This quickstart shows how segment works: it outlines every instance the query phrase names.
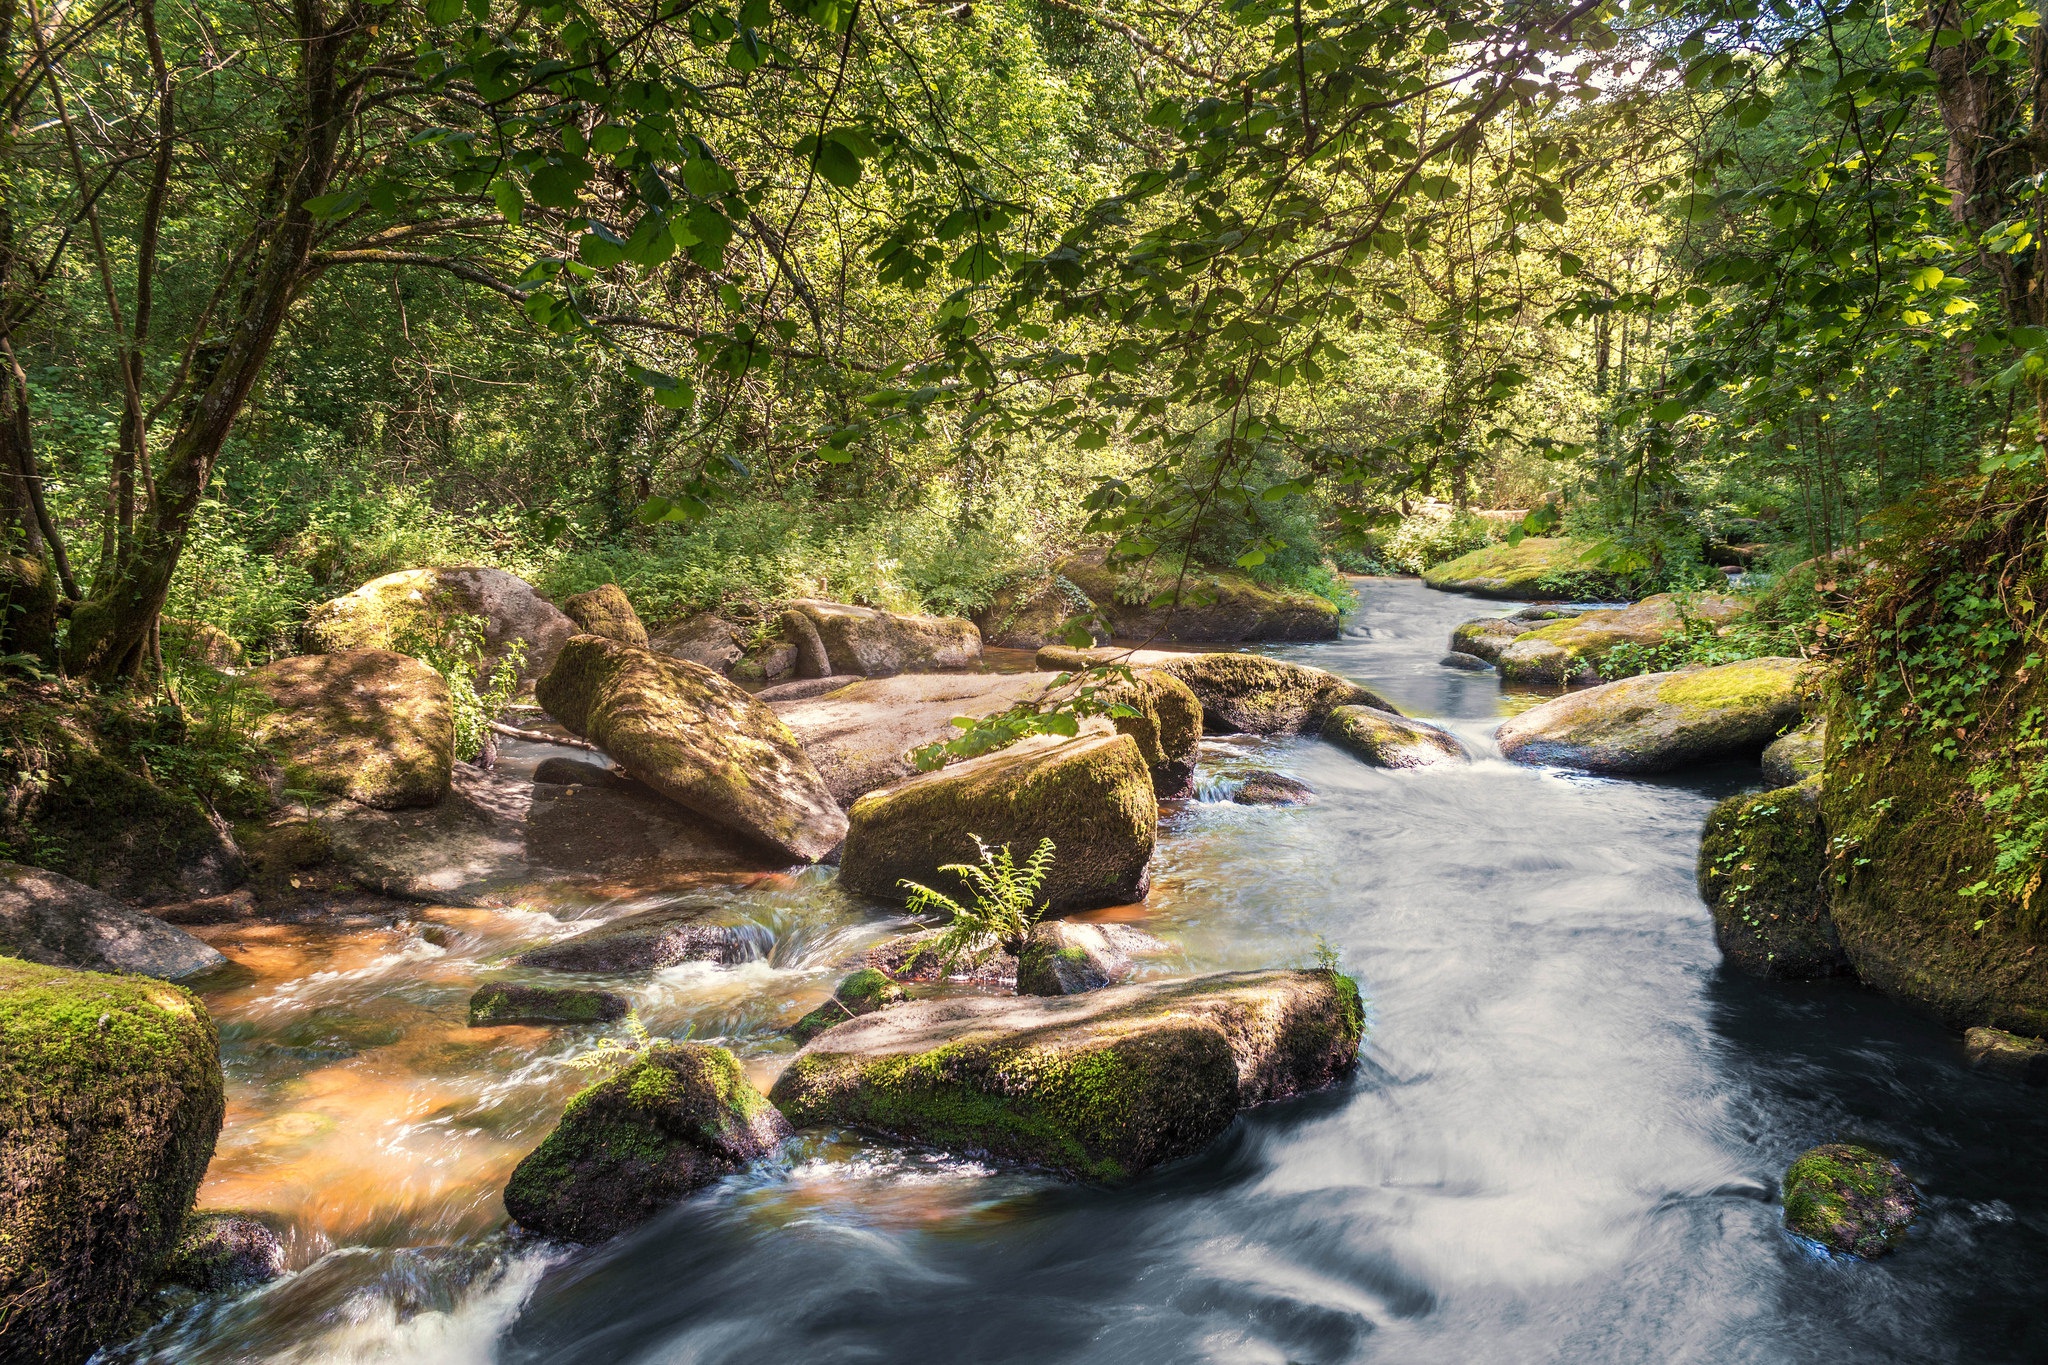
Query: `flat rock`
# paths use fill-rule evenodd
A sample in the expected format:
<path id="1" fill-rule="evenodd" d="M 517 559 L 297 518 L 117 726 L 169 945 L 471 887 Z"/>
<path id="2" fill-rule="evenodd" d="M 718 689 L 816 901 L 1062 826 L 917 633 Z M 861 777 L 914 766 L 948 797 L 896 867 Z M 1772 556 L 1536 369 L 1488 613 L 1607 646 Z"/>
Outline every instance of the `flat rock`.
<path id="1" fill-rule="evenodd" d="M 789 603 L 787 609 L 808 621 L 824 651 L 830 672 L 882 677 L 907 672 L 970 667 L 981 659 L 982 641 L 977 627 L 969 619 L 903 613 L 813 599 L 798 599 Z"/>
<path id="2" fill-rule="evenodd" d="M 1017 991 L 1020 996 L 1068 996 L 1099 990 L 1126 980 L 1136 966 L 1102 925 L 1062 920 L 1043 920 L 1034 925 L 1018 958 Z"/>
<path id="3" fill-rule="evenodd" d="M 1242 805 L 1261 806 L 1293 806 L 1311 803 L 1316 799 L 1316 793 L 1309 784 L 1296 778 L 1268 770 L 1254 770 L 1245 774 L 1240 784 L 1231 795 L 1232 802 Z"/>
<path id="4" fill-rule="evenodd" d="M 1064 646 L 1049 646 L 1037 652 L 1036 661 L 1041 669 L 1071 670 L 1117 663 L 1159 671 L 1184 683 L 1200 702 L 1203 728 L 1208 733 L 1290 734 L 1317 732 L 1332 709 L 1344 705 L 1367 705 L 1398 714 L 1398 708 L 1371 690 L 1329 672 L 1260 655 L 1239 653 L 1192 653 L 1100 647 L 1082 650 Z"/>
<path id="5" fill-rule="evenodd" d="M 251 737 L 278 753 L 289 787 L 337 796 L 382 809 L 431 806 L 447 795 L 454 757 L 454 715 L 448 685 L 441 675 L 416 659 L 386 650 L 362 649 L 286 658 L 252 671 L 248 680 L 276 707 L 257 722 Z"/>
<path id="6" fill-rule="evenodd" d="M 579 632 L 593 634 L 635 647 L 646 647 L 649 643 L 648 633 L 628 597 L 618 585 L 609 583 L 562 600 L 561 609 L 576 625 Z"/>
<path id="7" fill-rule="evenodd" d="M 1441 657 L 1438 665 L 1466 671 L 1484 671 L 1491 667 L 1486 659 L 1474 654 L 1454 650 Z"/>
<path id="8" fill-rule="evenodd" d="M 774 1085 L 770 1096 L 797 1125 L 854 1127 L 943 1149 L 1020 1161 L 1093 1181 L 1119 1181 L 1206 1147 L 1246 1107 L 1324 1088 L 1354 1065 L 1364 1022 L 1356 985 L 1332 972 L 1274 970 L 1125 985 L 1065 997 L 959 997 L 923 1000 L 835 1026 L 799 1052 Z"/>
<path id="9" fill-rule="evenodd" d="M 1333 709 L 1322 726 L 1321 737 L 1372 766 L 1395 769 L 1418 768 L 1437 764 L 1470 762 L 1470 756 L 1457 738 L 1439 727 L 1366 706 L 1344 706 Z"/>
<path id="10" fill-rule="evenodd" d="M 189 979 L 224 965 L 228 959 L 209 945 L 178 928 L 125 905 L 88 886 L 43 869 L 0 862 L 0 953 L 42 964 L 107 972 L 124 972 L 170 980 Z"/>
<path id="11" fill-rule="evenodd" d="M 1499 541 L 1427 569 L 1422 579 L 1431 588 L 1499 599 L 1540 600 L 1581 600 L 1613 590 L 1613 578 L 1592 567 L 1591 544 L 1568 539 L 1527 537 L 1514 546 Z"/>
<path id="12" fill-rule="evenodd" d="M 1718 629 L 1744 614 L 1750 608 L 1746 599 L 1720 594 L 1666 594 L 1656 594 L 1624 608 L 1589 610 L 1579 615 L 1540 625 L 1513 639 L 1502 649 L 1496 661 L 1503 681 L 1582 685 L 1600 681 L 1603 655 L 1622 644 L 1650 648 L 1679 637 L 1692 628 Z"/>
<path id="13" fill-rule="evenodd" d="M 680 904 L 629 914 L 606 922 L 573 937 L 520 954 L 514 965 L 595 974 L 617 974 L 652 971 L 686 961 L 711 961 L 733 964 L 764 957 L 769 945 L 765 931 L 756 926 L 718 922 L 724 907 L 710 904 Z"/>
<path id="14" fill-rule="evenodd" d="M 546 675 L 563 645 L 577 630 L 572 620 L 515 575 L 490 567 L 460 566 L 403 570 L 377 578 L 347 594 L 313 608 L 302 633 L 308 650 L 319 653 L 366 649 L 405 652 L 419 644 L 443 641 L 460 616 L 474 616 L 483 620 L 485 665 L 495 666 L 516 640 L 525 647 L 519 675 L 523 683 Z"/>
<path id="15" fill-rule="evenodd" d="M 819 1034 L 847 1020 L 903 1004 L 907 997 L 893 978 L 877 968 L 865 967 L 851 973 L 841 981 L 830 1000 L 804 1015 L 789 1031 L 790 1036 L 801 1046 Z"/>
<path id="16" fill-rule="evenodd" d="M 1647 774 L 1722 758 L 1751 757 L 1801 717 L 1801 687 L 1810 665 L 1794 658 L 1764 658 L 1719 666 L 1641 675 L 1553 699 L 1505 721 L 1496 733 L 1502 753 L 1511 760 L 1617 774 Z"/>

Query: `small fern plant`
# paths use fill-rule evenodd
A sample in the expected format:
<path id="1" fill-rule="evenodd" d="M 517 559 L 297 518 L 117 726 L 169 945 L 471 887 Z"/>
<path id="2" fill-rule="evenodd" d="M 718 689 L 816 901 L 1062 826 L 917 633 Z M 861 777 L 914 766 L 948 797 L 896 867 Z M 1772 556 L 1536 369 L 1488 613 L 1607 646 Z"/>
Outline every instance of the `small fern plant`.
<path id="1" fill-rule="evenodd" d="M 603 1037 L 590 1051 L 568 1059 L 569 1065 L 579 1070 L 591 1073 L 600 1081 L 617 1074 L 642 1058 L 656 1041 L 635 1010 L 629 1010 L 622 1021 L 628 1037 L 624 1042 L 614 1036 Z M 686 1040 L 694 1030 L 694 1025 L 681 1036 Z"/>
<path id="2" fill-rule="evenodd" d="M 1007 844 L 992 849 L 977 835 L 971 835 L 979 852 L 979 864 L 947 864 L 939 870 L 959 875 L 972 893 L 972 904 L 965 904 L 942 892 L 907 879 L 899 883 L 908 893 L 908 907 L 912 913 L 944 912 L 951 918 L 936 941 L 918 953 L 912 963 L 928 956 L 936 958 L 942 971 L 949 971 L 962 959 L 977 967 L 1000 949 L 1020 954 L 1029 931 L 1049 907 L 1038 900 L 1038 891 L 1053 866 L 1055 847 L 1051 839 L 1042 839 L 1034 853 L 1020 865 Z"/>

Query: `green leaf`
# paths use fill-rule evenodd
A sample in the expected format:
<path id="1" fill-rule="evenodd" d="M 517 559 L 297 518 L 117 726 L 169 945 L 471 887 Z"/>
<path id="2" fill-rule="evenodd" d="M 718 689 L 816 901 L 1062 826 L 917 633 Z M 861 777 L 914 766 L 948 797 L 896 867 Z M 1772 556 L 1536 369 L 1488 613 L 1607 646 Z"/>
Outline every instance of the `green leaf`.
<path id="1" fill-rule="evenodd" d="M 495 204 L 501 214 L 511 225 L 518 226 L 522 222 L 524 200 L 517 182 L 509 176 L 500 176 L 492 181 L 489 188 Z"/>
<path id="2" fill-rule="evenodd" d="M 461 17 L 464 8 L 463 0 L 426 0 L 425 15 L 427 22 L 434 27 L 444 27 L 453 23 Z"/>

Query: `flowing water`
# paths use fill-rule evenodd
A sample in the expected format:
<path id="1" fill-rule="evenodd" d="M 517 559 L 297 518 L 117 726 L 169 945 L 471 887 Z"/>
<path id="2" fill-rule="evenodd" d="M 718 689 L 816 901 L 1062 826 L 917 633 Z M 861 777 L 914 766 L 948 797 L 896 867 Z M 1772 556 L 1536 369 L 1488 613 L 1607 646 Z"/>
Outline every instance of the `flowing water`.
<path id="1" fill-rule="evenodd" d="M 1321 799 L 1293 810 L 1195 800 L 1167 813 L 1148 902 L 1116 912 L 1177 943 L 1183 955 L 1150 970 L 1206 971 L 1309 962 L 1326 939 L 1371 998 L 1371 1031 L 1357 1076 L 1336 1091 L 1252 1113 L 1206 1154 L 1114 1191 L 843 1136 L 813 1137 L 609 1245 L 581 1251 L 507 1239 L 496 1191 L 582 1079 L 567 1060 L 594 1040 L 587 1031 L 464 1027 L 467 994 L 512 951 L 574 930 L 573 918 L 660 902 L 582 893 L 545 907 L 432 911 L 415 924 L 215 931 L 245 970 L 240 984 L 208 997 L 223 1031 L 231 1110 L 201 1203 L 275 1210 L 293 1219 L 295 1274 L 252 1295 L 190 1304 L 108 1359 L 126 1362 L 362 1361 L 539 1363 L 896 1362 L 2048 1361 L 2048 1110 L 2041 1093 L 1971 1072 L 1946 1029 L 1849 984 L 1767 985 L 1723 972 L 1691 877 L 1699 830 L 1713 800 L 1758 782 L 1753 764 L 1651 782 L 1591 779 L 1501 762 L 1489 732 L 1516 705 L 1493 678 L 1438 666 L 1452 624 L 1507 607 L 1429 592 L 1410 581 L 1366 580 L 1342 641 L 1273 651 L 1354 677 L 1457 732 L 1482 758 L 1470 766 L 1386 773 L 1311 740 L 1219 738 L 1204 743 L 1209 793 L 1255 765 L 1307 779 Z M 900 928 L 900 918 L 844 897 L 817 871 L 723 880 L 711 889 L 762 926 L 767 956 L 741 967 L 685 966 L 629 986 L 654 1032 L 725 1040 L 766 1083 L 790 1048 L 777 1031 L 827 994 L 847 954 Z M 1893 1154 L 1922 1186 L 1924 1216 L 1901 1253 L 1879 1263 L 1832 1259 L 1781 1231 L 1775 1179 L 1807 1145 L 1859 1141 Z"/>

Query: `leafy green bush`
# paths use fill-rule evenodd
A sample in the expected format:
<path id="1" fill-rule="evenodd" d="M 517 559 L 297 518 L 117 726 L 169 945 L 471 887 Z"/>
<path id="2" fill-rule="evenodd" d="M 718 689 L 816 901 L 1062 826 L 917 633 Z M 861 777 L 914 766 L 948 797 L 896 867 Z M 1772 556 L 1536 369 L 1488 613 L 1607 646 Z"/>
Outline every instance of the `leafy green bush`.
<path id="1" fill-rule="evenodd" d="M 1430 504 L 1403 519 L 1392 531 L 1372 533 L 1356 567 L 1364 572 L 1418 575 L 1436 564 L 1446 562 L 1502 538 L 1508 529 L 1503 524 L 1440 504 Z"/>
<path id="2" fill-rule="evenodd" d="M 947 864 L 939 870 L 958 874 L 974 893 L 971 906 L 917 882 L 905 880 L 900 884 L 909 894 L 906 907 L 914 914 L 941 911 L 951 918 L 936 941 L 917 955 L 935 957 L 942 970 L 948 970 L 963 957 L 976 967 L 1000 949 L 1019 953 L 1032 926 L 1044 915 L 1045 905 L 1035 903 L 1038 889 L 1053 866 L 1054 843 L 1043 838 L 1030 858 L 1020 866 L 1014 860 L 1008 844 L 992 849 L 974 834 L 980 864 Z"/>
<path id="3" fill-rule="evenodd" d="M 518 674 L 526 653 L 524 641 L 509 641 L 504 656 L 492 665 L 485 664 L 486 622 L 482 617 L 463 615 L 455 617 L 444 634 L 433 636 L 408 631 L 395 642 L 398 651 L 414 657 L 441 675 L 448 685 L 454 717 L 455 757 L 466 761 L 476 759 L 490 741 L 490 725 L 518 692 Z"/>

